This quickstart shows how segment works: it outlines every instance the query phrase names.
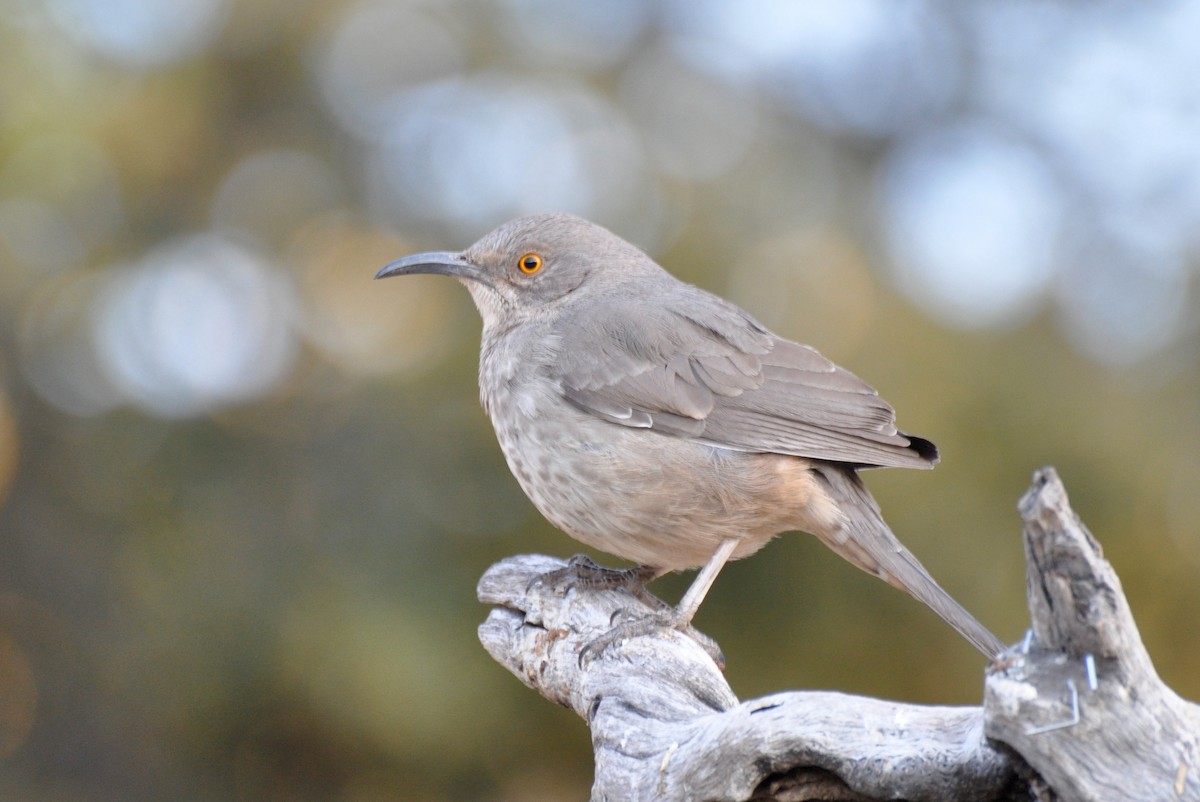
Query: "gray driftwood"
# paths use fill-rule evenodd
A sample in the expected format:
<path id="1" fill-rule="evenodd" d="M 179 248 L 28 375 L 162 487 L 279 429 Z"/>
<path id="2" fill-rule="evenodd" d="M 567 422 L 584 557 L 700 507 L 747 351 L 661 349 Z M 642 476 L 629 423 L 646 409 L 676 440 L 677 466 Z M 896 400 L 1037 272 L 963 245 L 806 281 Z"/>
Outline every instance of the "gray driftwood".
<path id="1" fill-rule="evenodd" d="M 1063 800 L 1200 800 L 1200 706 L 1184 701 L 1160 681 L 1140 637 L 1116 573 L 1103 557 L 1099 544 L 1069 507 L 1065 490 L 1053 469 L 1042 469 L 1018 505 L 1024 522 L 1028 601 L 1034 628 L 1021 647 L 989 672 L 985 687 L 986 736 L 1014 748 Z"/>
<path id="2" fill-rule="evenodd" d="M 670 631 L 620 642 L 593 659 L 580 661 L 582 647 L 609 629 L 614 614 L 646 612 L 641 602 L 622 592 L 572 589 L 560 594 L 533 581 L 564 562 L 535 554 L 511 558 L 491 567 L 478 584 L 479 599 L 495 607 L 478 631 L 486 649 L 530 688 L 581 715 L 590 726 L 596 759 L 592 800 L 1082 800 L 1200 800 L 1200 708 L 1177 697 L 1160 682 L 1142 645 L 1115 574 L 1101 556 L 1099 546 L 1069 508 L 1065 492 L 1052 469 L 1044 469 L 1021 502 L 1028 567 L 1027 589 L 1034 626 L 1029 637 L 988 670 L 983 707 L 931 707 L 823 692 L 787 692 L 740 703 L 709 656 L 692 638 Z M 1073 698 L 1080 717 L 1073 724 Z"/>

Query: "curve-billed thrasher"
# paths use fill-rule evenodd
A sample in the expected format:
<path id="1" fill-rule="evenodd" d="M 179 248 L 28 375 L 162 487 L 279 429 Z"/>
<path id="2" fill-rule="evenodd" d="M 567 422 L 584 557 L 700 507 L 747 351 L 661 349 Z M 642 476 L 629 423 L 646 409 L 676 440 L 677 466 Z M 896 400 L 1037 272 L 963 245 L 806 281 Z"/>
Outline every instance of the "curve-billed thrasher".
<path id="1" fill-rule="evenodd" d="M 897 431 L 892 408 L 870 386 L 810 348 L 776 336 L 735 305 L 671 276 L 641 251 L 600 226 L 563 213 L 523 217 L 500 226 L 463 252 L 416 253 L 385 266 L 376 277 L 434 272 L 459 278 L 470 292 L 483 320 L 479 391 L 510 469 L 542 515 L 586 545 L 638 563 L 640 568 L 607 573 L 638 590 L 646 581 L 674 570 L 703 567 L 678 606 L 663 621 L 685 629 L 724 563 L 755 553 L 780 531 L 807 530 L 847 561 L 923 601 L 989 658 L 1001 654 L 1004 645 L 939 587 L 913 555 L 892 534 L 856 471 L 862 468 L 888 466 L 930 468 L 939 458 L 932 442 Z M 594 578 L 605 571 L 577 561 L 572 567 Z"/>

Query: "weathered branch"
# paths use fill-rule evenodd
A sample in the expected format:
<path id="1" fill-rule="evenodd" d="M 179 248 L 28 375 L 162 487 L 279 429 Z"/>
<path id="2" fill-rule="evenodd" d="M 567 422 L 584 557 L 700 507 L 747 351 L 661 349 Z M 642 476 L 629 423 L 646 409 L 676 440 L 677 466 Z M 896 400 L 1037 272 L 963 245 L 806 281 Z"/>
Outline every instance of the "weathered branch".
<path id="1" fill-rule="evenodd" d="M 1143 645 L 1120 582 L 1096 540 L 1069 507 L 1065 490 L 1053 468 L 1035 472 L 1034 484 L 1020 501 L 1027 566 L 1027 594 L 1034 627 L 1025 647 L 988 674 L 984 701 L 988 737 L 1008 744 L 1026 760 L 1061 798 L 1069 800 L 1200 800 L 1200 707 L 1181 699 L 1160 680 Z"/>
<path id="2" fill-rule="evenodd" d="M 531 580 L 565 563 L 547 557 L 523 555 L 492 566 L 479 583 L 480 600 L 497 605 L 479 631 L 487 650 L 527 685 L 585 718 L 591 727 L 596 761 L 593 800 L 745 800 L 749 799 L 834 800 L 904 799 L 919 800 L 1002 800 L 1015 778 L 1008 759 L 984 740 L 980 708 L 916 706 L 833 693 L 803 692 L 783 693 L 739 704 L 716 664 L 694 640 L 673 630 L 620 642 L 580 667 L 579 650 L 609 629 L 613 615 L 640 605 L 633 597 L 614 591 L 571 590 L 561 596 Z"/>
<path id="3" fill-rule="evenodd" d="M 791 692 L 739 703 L 712 659 L 693 639 L 672 630 L 622 641 L 581 664 L 581 649 L 611 628 L 614 616 L 649 612 L 640 601 L 623 592 L 573 589 L 561 594 L 532 580 L 565 563 L 543 556 L 515 557 L 493 566 L 479 582 L 479 599 L 495 606 L 478 632 L 489 653 L 533 689 L 580 714 L 591 726 L 596 764 L 592 800 L 839 800 L 1200 799 L 1200 770 L 1196 769 L 1200 712 L 1161 684 L 1145 652 L 1116 577 L 1095 542 L 1070 509 L 1055 473 L 1041 470 L 1021 504 L 1029 569 L 1028 596 L 1035 629 L 1024 645 L 989 670 L 984 707 L 927 707 L 831 693 Z M 1079 721 L 1071 724 L 1071 688 L 1078 703 Z"/>

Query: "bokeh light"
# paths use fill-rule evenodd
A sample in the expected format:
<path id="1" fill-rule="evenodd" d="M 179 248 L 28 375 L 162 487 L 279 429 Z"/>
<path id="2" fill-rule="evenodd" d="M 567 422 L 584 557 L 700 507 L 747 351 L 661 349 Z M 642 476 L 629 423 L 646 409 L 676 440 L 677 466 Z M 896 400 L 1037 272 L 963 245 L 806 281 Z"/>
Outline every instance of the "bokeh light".
<path id="1" fill-rule="evenodd" d="M 675 45 L 697 65 L 755 80 L 796 111 L 829 128 L 863 136 L 886 136 L 940 113 L 953 101 L 957 87 L 953 41 L 944 24 L 924 0 L 821 0 L 799 4 L 780 0 L 727 3 L 712 0 L 696 3 L 680 0 L 668 4 L 673 25 L 680 30 Z"/>
<path id="2" fill-rule="evenodd" d="M 1135 13 L 1115 5 L 1110 11 L 1081 14 L 1076 28 L 1040 59 L 1039 79 L 1024 105 L 1025 122 L 1054 152 L 1066 172 L 1100 203 L 1092 210 L 1100 219 L 1099 224 L 1114 231 L 1133 230 L 1159 247 L 1171 242 L 1193 246 L 1200 242 L 1200 143 L 1194 133 L 1200 129 L 1200 89 L 1192 78 L 1200 67 L 1200 56 L 1187 32 L 1200 23 L 1198 4 L 1175 2 Z"/>
<path id="3" fill-rule="evenodd" d="M 292 246 L 293 262 L 300 272 L 300 289 L 306 335 L 320 351 L 346 371 L 360 375 L 387 375 L 402 371 L 415 371 L 443 357 L 454 339 L 454 305 L 459 289 L 450 281 L 431 277 L 414 280 L 408 291 L 397 296 L 380 291 L 379 286 L 363 279 L 362 265 L 383 266 L 411 249 L 393 235 L 346 221 L 343 216 L 333 215 L 314 220 L 300 232 Z"/>
<path id="4" fill-rule="evenodd" d="M 596 70 L 615 67 L 626 59 L 644 34 L 654 14 L 653 4 L 637 0 L 608 0 L 604 3 L 566 2 L 559 0 L 504 0 L 505 9 L 498 21 L 510 52 L 520 61 L 534 67 Z"/>
<path id="5" fill-rule="evenodd" d="M 1194 303 L 1189 303 L 1190 281 L 1186 264 L 1178 253 L 1134 248 L 1120 241 L 1102 240 L 1079 247 L 1079 256 L 1086 261 L 1086 269 L 1080 266 L 1066 272 L 1063 278 L 1064 288 L 1060 301 L 1065 334 L 1079 350 L 1102 364 L 1114 367 L 1131 367 L 1163 350 L 1185 331 L 1188 323 L 1195 327 Z"/>
<path id="6" fill-rule="evenodd" d="M 344 194 L 339 176 L 326 164 L 308 152 L 294 149 L 277 149 L 252 154 L 239 161 L 223 179 L 212 200 L 213 227 L 237 236 L 257 239 L 261 247 L 278 248 L 284 245 L 292 234 L 309 219 L 342 203 Z"/>
<path id="7" fill-rule="evenodd" d="M 40 200 L 14 199 L 0 203 L 0 237 L 9 256 L 14 263 L 31 272 L 53 271 L 81 265 L 85 255 L 85 249 L 74 227 L 61 211 Z M 14 270 L 5 277 L 13 279 Z"/>
<path id="8" fill-rule="evenodd" d="M 336 118 L 346 129 L 367 137 L 383 135 L 391 120 L 390 108 L 393 97 L 411 87 L 458 73 L 466 64 L 466 47 L 443 15 L 436 14 L 431 7 L 413 3 L 372 2 L 351 5 L 332 31 L 315 47 L 312 60 L 325 102 Z"/>
<path id="9" fill-rule="evenodd" d="M 456 221 L 461 227 L 479 229 L 492 220 L 551 209 L 573 209 L 585 214 L 591 211 L 592 187 L 568 119 L 555 99 L 541 87 L 523 86 L 503 76 L 493 75 L 432 85 L 395 99 L 394 113 L 370 170 L 380 201 L 390 204 L 388 219 L 418 218 Z"/>
<path id="10" fill-rule="evenodd" d="M 108 275 L 72 274 L 38 286 L 26 301 L 19 319 L 18 344 L 22 370 L 28 384 L 43 399 L 62 411 L 81 417 L 91 417 L 111 410 L 122 404 L 122 396 L 101 367 L 97 342 L 93 337 L 91 324 L 94 299 L 103 295 L 108 287 Z"/>
<path id="11" fill-rule="evenodd" d="M 964 125 L 953 129 L 932 131 L 896 150 L 881 169 L 883 228 L 889 249 L 895 261 L 899 286 L 931 315 L 968 327 L 993 325 L 1029 314 L 1053 281 L 1054 266 L 1063 232 L 1066 202 L 1038 154 L 1027 146 L 1004 138 L 985 127 Z"/>
<path id="12" fill-rule="evenodd" d="M 166 64 L 194 56 L 212 44 L 228 12 L 227 0 L 177 0 L 168 4 L 150 0 L 50 0 L 49 4 L 65 32 L 109 58 L 131 67 L 144 67 Z"/>
<path id="13" fill-rule="evenodd" d="M 291 365 L 295 355 L 294 304 L 291 285 L 260 257 L 230 241 L 214 235 L 201 235 L 165 245 L 145 257 L 142 263 L 115 276 L 99 300 L 93 319 L 102 364 L 111 381 L 129 400 L 150 412 L 166 416 L 188 416 L 254 398 L 272 390 Z"/>
<path id="14" fill-rule="evenodd" d="M 618 96 L 632 123 L 643 133 L 648 151 L 645 164 L 674 178 L 690 181 L 709 181 L 730 172 L 747 152 L 757 135 L 758 108 L 755 97 L 747 97 L 733 87 L 688 68 L 663 49 L 638 55 L 624 70 Z M 665 86 L 671 86 L 671 92 L 664 92 Z"/>
<path id="15" fill-rule="evenodd" d="M 44 134 L 21 142 L 14 152 L 7 154 L 0 168 L 0 188 L 6 201 L 39 204 L 32 208 L 25 206 L 24 213 L 37 215 L 32 230 L 13 230 L 11 235 L 17 242 L 17 255 L 30 265 L 42 261 L 47 266 L 71 264 L 76 255 L 70 249 L 82 249 L 84 255 L 107 243 L 126 221 L 117 169 L 109 155 L 91 138 L 69 134 Z M 29 251 L 45 249 L 48 253 L 42 257 Z M 64 253 L 56 254 L 57 249 L 69 249 Z"/>

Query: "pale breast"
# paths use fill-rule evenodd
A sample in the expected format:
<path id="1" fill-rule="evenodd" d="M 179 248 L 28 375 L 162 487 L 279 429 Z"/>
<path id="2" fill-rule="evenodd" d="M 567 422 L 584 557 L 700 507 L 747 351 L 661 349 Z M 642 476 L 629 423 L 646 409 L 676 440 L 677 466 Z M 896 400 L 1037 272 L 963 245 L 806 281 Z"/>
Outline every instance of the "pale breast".
<path id="1" fill-rule="evenodd" d="M 535 360 L 504 356 L 521 353 L 521 348 L 484 347 L 480 367 L 481 394 L 507 462 L 525 493 L 548 520 L 578 540 L 597 549 L 642 564 L 671 569 L 691 568 L 704 564 L 726 537 L 740 537 L 744 543 L 733 553 L 734 560 L 755 552 L 776 534 L 805 523 L 807 462 L 796 457 L 748 453 L 715 447 L 697 441 L 606 422 L 569 404 L 553 382 L 533 367 Z"/>
<path id="2" fill-rule="evenodd" d="M 796 527 L 797 511 L 791 504 L 781 504 L 780 473 L 773 465 L 761 465 L 755 458 L 803 462 L 794 458 L 729 451 L 661 434 L 606 423 L 550 398 L 522 399 L 520 393 L 512 393 L 493 404 L 493 422 L 508 465 L 529 498 L 547 519 L 584 544 L 638 563 L 672 569 L 696 567 L 705 563 L 725 537 L 741 537 L 745 544 L 735 551 L 734 559 L 750 555 L 777 533 Z M 535 412 L 527 418 L 524 408 Z"/>

